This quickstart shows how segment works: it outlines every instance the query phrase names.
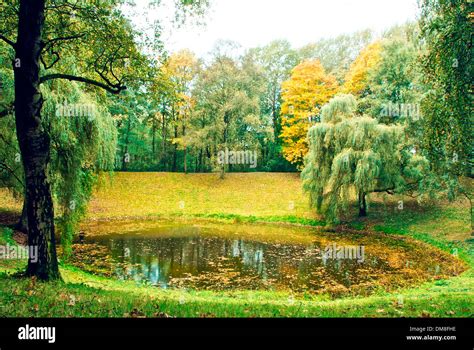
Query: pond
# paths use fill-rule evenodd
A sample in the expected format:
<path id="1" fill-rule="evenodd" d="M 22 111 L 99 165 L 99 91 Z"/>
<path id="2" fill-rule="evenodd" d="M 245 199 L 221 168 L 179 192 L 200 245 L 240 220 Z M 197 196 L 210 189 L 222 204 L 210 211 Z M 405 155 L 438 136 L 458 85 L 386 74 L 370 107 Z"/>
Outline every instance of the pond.
<path id="1" fill-rule="evenodd" d="M 325 293 L 334 296 L 345 294 L 366 295 L 382 288 L 386 290 L 408 285 L 432 278 L 441 278 L 456 274 L 462 270 L 460 262 L 445 253 L 405 239 L 373 234 L 328 233 L 313 229 L 255 225 L 165 224 L 150 223 L 143 225 L 136 232 L 132 222 L 122 226 L 112 223 L 96 224 L 92 227 L 88 227 L 83 244 L 74 244 L 74 261 L 77 266 L 89 271 L 126 280 L 133 280 L 162 288 L 221 290 L 289 290 L 293 292 Z"/>

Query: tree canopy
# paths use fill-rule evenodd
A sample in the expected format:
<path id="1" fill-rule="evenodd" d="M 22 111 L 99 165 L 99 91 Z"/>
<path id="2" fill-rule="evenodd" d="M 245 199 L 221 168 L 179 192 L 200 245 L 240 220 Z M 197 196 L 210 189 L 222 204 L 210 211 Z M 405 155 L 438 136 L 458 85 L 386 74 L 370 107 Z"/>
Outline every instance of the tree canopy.
<path id="1" fill-rule="evenodd" d="M 317 121 L 321 108 L 331 97 L 337 93 L 338 85 L 335 77 L 326 73 L 320 61 L 316 60 L 304 61 L 293 69 L 290 79 L 282 83 L 282 98 L 283 102 L 281 110 L 282 116 L 282 131 L 280 136 L 283 140 L 283 153 L 286 159 L 300 167 L 302 166 L 304 157 L 308 151 L 306 135 L 310 126 Z"/>
<path id="2" fill-rule="evenodd" d="M 310 128 L 308 133 L 309 145 L 309 151 L 302 174 L 304 189 L 309 193 L 311 205 L 324 214 L 329 222 L 338 222 L 344 212 L 348 211 L 351 198 L 354 193 L 358 197 L 359 216 L 367 216 L 367 195 L 374 192 L 386 192 L 391 193 L 402 192 L 417 188 L 428 165 L 426 159 L 418 155 L 414 155 L 410 152 L 409 145 L 403 126 L 380 124 L 376 118 L 356 114 L 357 108 L 357 102 L 353 95 L 338 95 L 330 100 L 321 110 L 321 122 Z"/>

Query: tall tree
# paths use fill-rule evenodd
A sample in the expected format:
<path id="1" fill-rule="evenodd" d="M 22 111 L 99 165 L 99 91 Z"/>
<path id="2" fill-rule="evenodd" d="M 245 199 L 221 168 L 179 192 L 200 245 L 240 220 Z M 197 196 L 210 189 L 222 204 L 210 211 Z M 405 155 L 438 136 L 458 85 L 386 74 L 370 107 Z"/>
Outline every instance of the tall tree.
<path id="1" fill-rule="evenodd" d="M 286 159 L 300 168 L 303 164 L 304 156 L 308 153 L 307 133 L 309 128 L 318 120 L 321 107 L 328 102 L 330 98 L 336 94 L 338 87 L 335 77 L 326 73 L 321 63 L 317 60 L 305 61 L 301 63 L 293 69 L 290 79 L 282 83 L 282 98 L 283 102 L 281 110 L 282 116 L 282 131 L 280 136 L 283 141 L 283 152 Z"/>
<path id="2" fill-rule="evenodd" d="M 259 147 L 257 135 L 261 125 L 259 106 L 259 87 L 238 62 L 226 55 L 222 55 L 218 49 L 213 61 L 200 75 L 197 81 L 194 96 L 197 103 L 195 121 L 193 129 L 189 136 L 196 139 L 196 144 L 204 145 L 205 152 L 214 168 L 219 170 L 222 178 L 228 168 L 228 164 L 217 164 L 217 156 L 219 151 L 223 151 L 227 148 L 231 150 L 255 150 Z"/>
<path id="3" fill-rule="evenodd" d="M 197 75 L 199 67 L 199 62 L 193 53 L 188 50 L 181 50 L 171 55 L 163 68 L 165 74 L 171 82 L 172 90 L 171 106 L 172 116 L 172 126 L 174 130 L 172 141 L 174 150 L 173 155 L 173 171 L 177 171 L 177 163 L 178 149 L 183 150 L 183 168 L 187 173 L 187 146 L 185 140 L 187 126 L 190 118 L 193 104 L 191 96 L 191 89 Z"/>
<path id="4" fill-rule="evenodd" d="M 357 103 L 353 95 L 338 95 L 323 107 L 321 114 L 321 122 L 310 129 L 308 135 L 310 146 L 310 151 L 305 161 L 305 166 L 302 175 L 304 189 L 309 193 L 311 205 L 326 216 L 328 222 L 335 223 L 339 222 L 345 209 L 346 211 L 354 193 L 357 200 L 360 217 L 367 216 L 367 195 L 374 192 L 386 192 L 390 194 L 416 190 L 428 166 L 426 159 L 418 155 L 413 155 L 410 151 L 410 142 L 407 142 L 403 126 L 379 124 L 376 118 L 356 115 Z"/>
<path id="5" fill-rule="evenodd" d="M 368 93 L 368 88 L 369 72 L 380 63 L 381 56 L 380 58 L 381 50 L 381 45 L 380 41 L 376 41 L 362 50 L 360 54 L 351 65 L 349 70 L 346 75 L 343 87 L 343 92 L 357 96 L 362 96 Z"/>
<path id="6" fill-rule="evenodd" d="M 423 119 L 424 125 L 423 146 L 430 158 L 433 169 L 439 176 L 439 182 L 448 192 L 448 198 L 453 199 L 458 193 L 463 195 L 471 202 L 471 227 L 474 233 L 473 199 L 474 151 L 472 144 L 474 123 L 472 109 L 472 86 L 474 66 L 472 62 L 472 32 L 473 10 L 472 2 L 465 0 L 422 0 L 421 5 L 421 15 L 420 24 L 423 38 L 426 43 L 426 49 L 420 60 L 423 64 L 423 71 L 424 81 L 428 90 L 422 102 Z"/>
<path id="7" fill-rule="evenodd" d="M 266 46 L 250 50 L 244 58 L 251 60 L 257 64 L 261 69 L 266 87 L 262 100 L 262 113 L 268 114 L 272 120 L 275 137 L 277 139 L 281 131 L 280 109 L 281 107 L 281 84 L 290 77 L 291 71 L 299 62 L 299 57 L 297 52 L 291 48 L 290 42 L 281 40 L 272 42 Z"/>
<path id="8" fill-rule="evenodd" d="M 281 84 L 290 77 L 291 70 L 299 63 L 300 59 L 297 51 L 293 49 L 288 41 L 282 40 L 276 40 L 265 46 L 252 49 L 251 48 L 243 58 L 244 66 L 254 66 L 254 71 L 252 74 L 256 77 L 257 83 L 264 87 L 260 99 L 261 107 L 260 107 L 262 122 L 272 129 L 273 135 L 266 136 L 261 140 L 263 153 L 266 155 L 262 161 L 262 165 L 267 169 L 273 171 L 286 171 L 295 169 L 283 158 L 281 151 L 282 145 L 282 141 L 279 137 L 282 128 L 281 121 Z"/>
<path id="9" fill-rule="evenodd" d="M 303 47 L 299 50 L 300 60 L 319 60 L 327 72 L 335 76 L 340 84 L 343 81 L 344 77 L 350 66 L 363 49 L 373 41 L 373 33 L 369 30 L 364 30 L 349 34 L 343 34 L 332 38 L 322 39 Z"/>
<path id="10" fill-rule="evenodd" d="M 402 26 L 395 26 L 385 33 L 382 39 L 368 46 L 355 61 L 346 77 L 346 81 L 344 85 L 344 92 L 353 94 L 359 98 L 358 104 L 359 112 L 375 116 L 379 115 L 380 121 L 387 123 L 406 122 L 412 124 L 409 131 L 419 139 L 420 121 L 421 116 L 419 102 L 423 93 L 420 81 L 420 69 L 416 63 L 418 54 L 423 48 L 418 37 L 418 27 L 416 23 L 408 23 Z"/>

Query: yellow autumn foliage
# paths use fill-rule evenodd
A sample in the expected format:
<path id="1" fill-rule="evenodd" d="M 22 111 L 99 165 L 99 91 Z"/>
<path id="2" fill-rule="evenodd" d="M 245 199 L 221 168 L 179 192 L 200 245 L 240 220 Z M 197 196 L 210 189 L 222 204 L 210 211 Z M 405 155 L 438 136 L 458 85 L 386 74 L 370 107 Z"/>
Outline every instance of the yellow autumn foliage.
<path id="1" fill-rule="evenodd" d="M 342 89 L 343 93 L 351 94 L 355 96 L 359 96 L 366 90 L 368 82 L 368 78 L 370 70 L 377 66 L 381 60 L 382 45 L 380 41 L 376 41 L 365 48 L 351 65 L 345 78 L 345 82 Z"/>
<path id="2" fill-rule="evenodd" d="M 336 94 L 338 90 L 338 85 L 335 77 L 327 74 L 319 60 L 308 60 L 301 63 L 293 69 L 290 79 L 282 83 L 282 105 L 281 109 L 282 121 L 282 131 L 280 136 L 283 141 L 283 153 L 286 159 L 300 168 L 303 164 L 304 157 L 308 151 L 307 132 L 319 115 L 321 107 L 328 102 L 330 98 Z"/>

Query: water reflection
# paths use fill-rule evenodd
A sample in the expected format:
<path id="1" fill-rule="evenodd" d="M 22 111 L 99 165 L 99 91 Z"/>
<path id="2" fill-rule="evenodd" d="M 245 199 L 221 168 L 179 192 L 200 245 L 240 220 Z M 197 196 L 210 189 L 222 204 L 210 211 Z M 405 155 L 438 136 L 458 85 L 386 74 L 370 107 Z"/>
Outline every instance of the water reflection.
<path id="1" fill-rule="evenodd" d="M 231 289 L 291 289 L 297 291 L 337 288 L 344 290 L 354 285 L 370 282 L 391 269 L 389 265 L 369 253 L 363 263 L 348 259 L 323 259 L 323 248 L 316 243 L 310 245 L 269 243 L 252 241 L 243 239 L 229 239 L 217 237 L 209 237 L 192 234 L 184 237 L 150 238 L 136 237 L 101 237 L 87 240 L 88 243 L 94 243 L 107 247 L 115 263 L 113 274 L 122 279 L 133 279 L 137 281 L 144 281 L 162 288 L 176 287 L 181 288 L 226 290 Z"/>

